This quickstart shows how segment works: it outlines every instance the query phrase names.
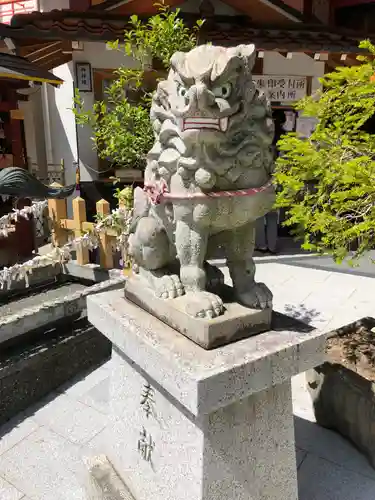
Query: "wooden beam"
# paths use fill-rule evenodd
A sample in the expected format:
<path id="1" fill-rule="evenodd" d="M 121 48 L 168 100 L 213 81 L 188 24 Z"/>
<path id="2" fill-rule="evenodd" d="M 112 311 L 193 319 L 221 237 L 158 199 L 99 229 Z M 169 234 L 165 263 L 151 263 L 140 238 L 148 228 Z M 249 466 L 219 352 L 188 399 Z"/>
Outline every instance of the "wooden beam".
<path id="1" fill-rule="evenodd" d="M 39 57 L 43 58 L 43 53 L 46 52 L 50 52 L 51 48 L 56 50 L 56 48 L 61 46 L 61 42 L 59 41 L 55 41 L 57 42 L 49 43 L 38 49 L 28 53 L 27 56 L 30 60 L 35 61 L 37 61 Z"/>
<path id="2" fill-rule="evenodd" d="M 159 10 L 158 6 L 156 5 L 154 0 L 131 0 L 125 4 L 112 9 L 108 12 L 123 14 L 121 15 L 130 15 L 135 14 L 139 15 L 146 14 L 156 14 Z M 164 4 L 171 7 L 176 7 L 184 3 L 186 0 L 165 0 Z"/>
<path id="3" fill-rule="evenodd" d="M 38 57 L 35 57 L 35 52 L 31 55 L 25 55 L 29 60 L 35 64 L 40 67 L 51 69 L 65 62 L 69 62 L 72 58 L 71 41 L 59 41 L 44 47 L 44 49 L 38 52 Z M 58 61 L 62 61 L 61 63 Z"/>
<path id="4" fill-rule="evenodd" d="M 272 3 L 265 0 L 253 0 L 249 1 L 239 0 L 223 0 L 223 2 L 227 4 L 239 12 L 247 15 L 255 21 L 262 21 L 271 23 L 276 22 L 290 23 L 299 21 L 295 16 L 282 8 Z M 281 6 L 284 2 L 280 2 Z"/>
<path id="5" fill-rule="evenodd" d="M 311 76 L 307 76 L 306 79 L 307 86 L 306 91 L 307 96 L 311 96 L 312 92 L 312 85 L 313 77 Z"/>
<path id="6" fill-rule="evenodd" d="M 89 0 L 70 0 L 70 8 L 71 10 L 80 11 L 85 11 L 89 9 L 91 5 L 91 1 Z"/>
<path id="7" fill-rule="evenodd" d="M 329 57 L 327 61 L 325 61 L 325 73 L 327 73 L 335 70 L 337 66 L 339 66 L 343 64 L 338 64 L 334 59 L 333 57 Z"/>
<path id="8" fill-rule="evenodd" d="M 348 55 L 346 59 L 343 61 L 340 62 L 343 63 L 348 66 L 357 66 L 362 64 L 362 62 L 357 60 L 355 55 Z"/>
<path id="9" fill-rule="evenodd" d="M 303 13 L 307 20 L 308 20 L 312 19 L 313 15 L 313 0 L 303 0 Z"/>
<path id="10" fill-rule="evenodd" d="M 332 54 L 331 52 L 327 61 L 325 61 L 326 68 L 330 71 L 334 70 L 338 67 L 346 67 L 357 66 L 361 64 L 361 61 L 358 61 L 354 55 L 347 54 L 347 56 L 345 60 L 341 60 L 341 55 L 340 53 L 336 53 Z"/>
<path id="11" fill-rule="evenodd" d="M 32 52 L 36 50 L 40 49 L 46 46 L 46 45 L 45 41 L 44 43 L 32 44 L 20 45 L 19 48 L 22 52 L 27 51 Z"/>
<path id="12" fill-rule="evenodd" d="M 347 54 L 347 56 L 343 61 L 341 58 L 341 54 L 335 54 L 330 57 L 336 62 L 337 67 L 338 66 L 342 66 L 341 67 L 346 66 L 348 67 L 361 65 L 362 63 L 356 59 L 356 55 L 353 55 Z"/>
<path id="13" fill-rule="evenodd" d="M 50 59 L 52 56 L 52 59 L 55 54 L 60 54 L 61 52 L 61 48 L 57 48 L 57 49 L 42 56 L 39 56 L 39 57 L 35 59 L 33 57 L 32 62 L 38 64 L 44 60 Z"/>
<path id="14" fill-rule="evenodd" d="M 63 54 L 64 53 L 60 52 L 57 54 L 52 56 L 50 59 L 39 62 L 37 66 L 46 70 L 50 70 L 55 68 L 63 64 L 71 61 L 72 59 L 72 54 Z"/>

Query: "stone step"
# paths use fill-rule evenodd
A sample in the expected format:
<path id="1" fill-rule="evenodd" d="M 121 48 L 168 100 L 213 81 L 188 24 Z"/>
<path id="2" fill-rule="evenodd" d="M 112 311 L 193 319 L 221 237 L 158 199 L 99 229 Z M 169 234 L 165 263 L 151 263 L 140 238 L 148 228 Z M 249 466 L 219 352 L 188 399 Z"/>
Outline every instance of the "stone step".
<path id="1" fill-rule="evenodd" d="M 111 343 L 97 330 L 89 323 L 86 316 L 83 315 L 77 319 L 61 320 L 17 338 L 17 341 L 7 345 L 2 345 L 0 357 L 0 425 L 28 407 L 79 373 L 93 367 L 97 366 L 109 358 L 111 354 Z"/>

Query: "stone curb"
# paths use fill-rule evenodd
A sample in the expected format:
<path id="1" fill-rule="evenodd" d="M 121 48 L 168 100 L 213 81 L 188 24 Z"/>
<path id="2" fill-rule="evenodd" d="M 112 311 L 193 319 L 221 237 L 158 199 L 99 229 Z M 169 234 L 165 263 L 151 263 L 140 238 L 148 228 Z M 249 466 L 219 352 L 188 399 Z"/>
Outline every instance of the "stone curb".
<path id="1" fill-rule="evenodd" d="M 125 276 L 120 272 L 106 272 L 109 279 L 87 287 L 82 290 L 70 295 L 59 298 L 52 301 L 46 301 L 36 306 L 25 309 L 18 313 L 8 316 L 4 319 L 0 319 L 0 344 L 8 340 L 13 339 L 30 331 L 36 329 L 63 318 L 76 315 L 86 308 L 86 297 L 90 295 L 121 288 L 125 280 Z M 73 272 L 69 273 L 60 271 L 60 273 L 66 276 L 79 277 L 87 279 L 84 275 L 87 274 L 86 269 L 81 269 L 77 266 Z"/>

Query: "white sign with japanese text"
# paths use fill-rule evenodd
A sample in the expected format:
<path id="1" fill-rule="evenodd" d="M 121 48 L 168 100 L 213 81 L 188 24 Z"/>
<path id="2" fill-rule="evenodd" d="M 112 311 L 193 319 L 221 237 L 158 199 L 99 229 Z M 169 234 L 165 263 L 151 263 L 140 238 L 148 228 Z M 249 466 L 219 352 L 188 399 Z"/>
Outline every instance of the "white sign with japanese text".
<path id="1" fill-rule="evenodd" d="M 6 24 L 10 24 L 12 17 L 17 14 L 25 14 L 40 10 L 39 9 L 37 0 L 0 0 L 0 22 Z"/>
<path id="2" fill-rule="evenodd" d="M 307 77 L 299 76 L 271 75 L 253 75 L 252 78 L 259 90 L 265 91 L 268 97 L 271 102 L 292 102 L 297 101 L 305 97 L 307 92 Z"/>

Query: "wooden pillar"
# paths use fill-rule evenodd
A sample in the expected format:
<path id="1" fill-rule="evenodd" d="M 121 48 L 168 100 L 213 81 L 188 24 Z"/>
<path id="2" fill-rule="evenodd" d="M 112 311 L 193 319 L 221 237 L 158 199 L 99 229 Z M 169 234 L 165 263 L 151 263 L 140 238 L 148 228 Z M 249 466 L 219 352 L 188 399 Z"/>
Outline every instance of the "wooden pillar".
<path id="1" fill-rule="evenodd" d="M 48 209 L 49 217 L 52 222 L 52 245 L 55 247 L 63 246 L 68 240 L 68 235 L 65 229 L 61 228 L 60 221 L 67 218 L 67 203 L 65 199 L 48 199 Z M 59 183 L 54 183 L 50 186 L 57 188 L 63 187 Z"/>
<path id="2" fill-rule="evenodd" d="M 119 208 L 122 208 L 126 210 L 132 210 L 134 203 L 134 191 L 131 187 L 127 187 L 122 190 L 120 194 L 119 201 Z M 121 252 L 122 253 L 123 267 L 123 273 L 128 276 L 132 274 L 132 262 L 130 257 L 128 256 L 127 249 L 123 248 Z"/>
<path id="3" fill-rule="evenodd" d="M 74 232 L 75 238 L 81 237 L 83 233 L 82 228 L 83 223 L 86 222 L 86 208 L 85 201 L 82 197 L 77 197 L 72 201 L 73 208 Z M 77 245 L 76 252 L 76 257 L 78 265 L 84 265 L 89 263 L 89 250 L 81 245 Z"/>

